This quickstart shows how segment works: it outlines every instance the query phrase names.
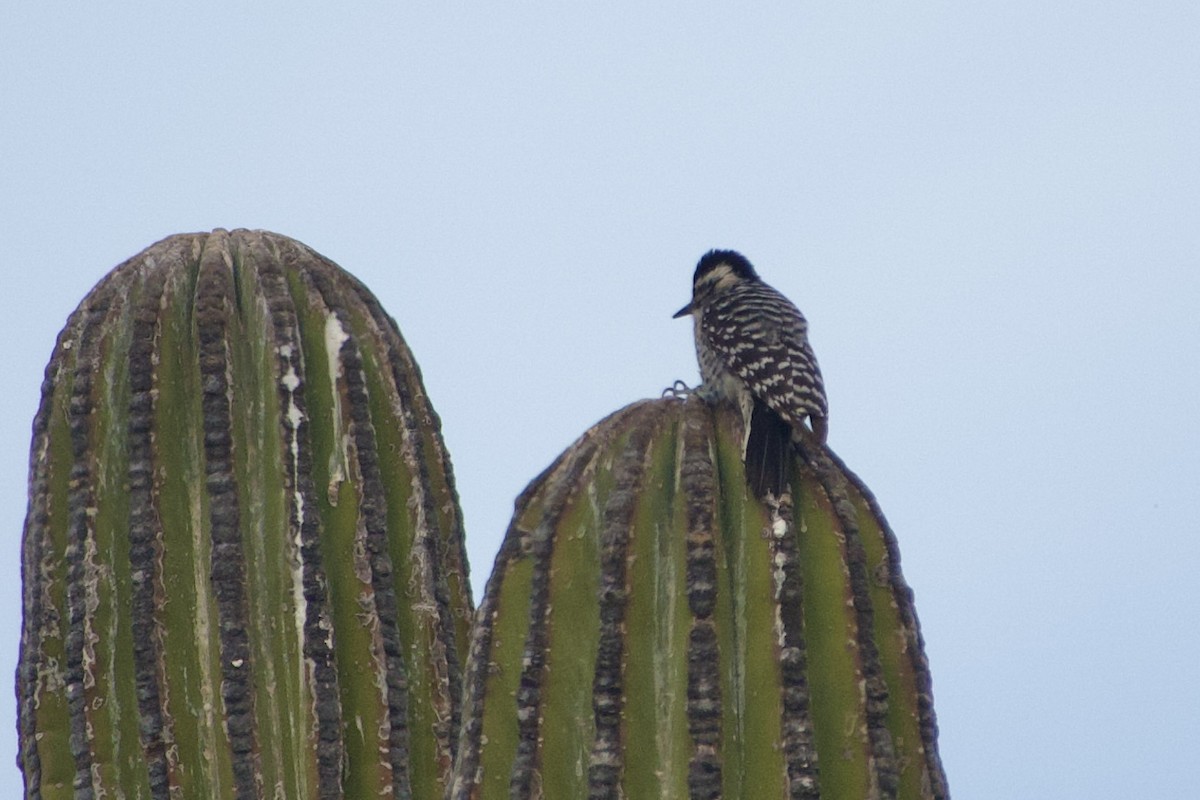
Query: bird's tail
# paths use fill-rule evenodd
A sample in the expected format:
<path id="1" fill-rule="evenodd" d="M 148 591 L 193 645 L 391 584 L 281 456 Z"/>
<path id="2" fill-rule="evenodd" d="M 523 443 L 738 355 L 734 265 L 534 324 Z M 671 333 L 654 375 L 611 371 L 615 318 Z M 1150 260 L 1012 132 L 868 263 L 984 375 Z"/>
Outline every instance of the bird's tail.
<path id="1" fill-rule="evenodd" d="M 747 482 L 753 493 L 761 499 L 765 499 L 769 491 L 778 499 L 790 484 L 793 455 L 791 447 L 792 431 L 789 424 L 760 400 L 755 399 L 751 413 L 745 451 L 745 467 Z"/>

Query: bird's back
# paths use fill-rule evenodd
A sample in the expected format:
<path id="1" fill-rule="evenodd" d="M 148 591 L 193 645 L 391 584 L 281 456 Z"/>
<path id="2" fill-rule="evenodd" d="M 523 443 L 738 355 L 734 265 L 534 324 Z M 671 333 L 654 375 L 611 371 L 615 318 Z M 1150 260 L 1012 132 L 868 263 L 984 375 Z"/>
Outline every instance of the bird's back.
<path id="1" fill-rule="evenodd" d="M 793 427 L 802 424 L 805 416 L 826 418 L 827 402 L 820 370 L 807 338 L 807 322 L 795 305 L 768 284 L 757 281 L 740 284 L 713 298 L 697 321 L 697 349 L 703 381 L 731 400 L 736 400 L 742 388 L 761 400 Z"/>

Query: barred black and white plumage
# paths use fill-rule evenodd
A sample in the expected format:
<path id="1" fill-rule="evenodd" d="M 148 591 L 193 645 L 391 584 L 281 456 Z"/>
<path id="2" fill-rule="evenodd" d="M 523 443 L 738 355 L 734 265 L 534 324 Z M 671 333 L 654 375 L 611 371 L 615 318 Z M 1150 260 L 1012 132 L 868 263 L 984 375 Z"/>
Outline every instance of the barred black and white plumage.
<path id="1" fill-rule="evenodd" d="M 807 337 L 807 322 L 799 310 L 787 298 L 761 280 L 746 257 L 734 251 L 712 250 L 700 259 L 693 278 L 693 300 L 674 316 L 693 315 L 695 326 L 695 342 L 703 385 L 697 391 L 708 400 L 735 402 L 741 410 L 746 427 L 745 459 L 748 484 L 760 498 L 770 493 L 778 498 L 790 481 L 789 471 L 792 460 L 792 441 L 807 422 L 816 438 L 823 443 L 827 432 L 827 403 L 821 373 Z"/>

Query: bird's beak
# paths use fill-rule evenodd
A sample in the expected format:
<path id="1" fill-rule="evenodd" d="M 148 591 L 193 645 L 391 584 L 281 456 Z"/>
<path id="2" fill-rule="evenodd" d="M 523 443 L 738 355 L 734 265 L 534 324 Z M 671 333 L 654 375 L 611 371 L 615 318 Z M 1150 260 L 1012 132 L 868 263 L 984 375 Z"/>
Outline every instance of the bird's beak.
<path id="1" fill-rule="evenodd" d="M 679 318 L 691 314 L 693 310 L 693 303 L 689 303 L 682 308 L 673 315 L 673 318 Z"/>

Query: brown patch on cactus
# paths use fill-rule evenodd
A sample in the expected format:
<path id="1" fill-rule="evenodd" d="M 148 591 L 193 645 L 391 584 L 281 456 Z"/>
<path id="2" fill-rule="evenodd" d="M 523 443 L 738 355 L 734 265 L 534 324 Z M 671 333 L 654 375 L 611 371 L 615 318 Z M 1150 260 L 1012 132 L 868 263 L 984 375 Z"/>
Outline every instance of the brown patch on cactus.
<path id="1" fill-rule="evenodd" d="M 135 308 L 129 358 L 130 399 L 128 433 L 129 458 L 128 480 L 130 496 L 129 553 L 132 583 L 131 612 L 140 730 L 152 797 L 161 800 L 168 798 L 170 783 L 167 744 L 171 737 L 161 694 L 163 679 L 161 634 L 154 620 L 154 608 L 166 592 L 161 583 L 162 531 L 155 499 L 152 429 L 155 412 L 154 361 L 157 339 L 157 318 L 165 283 L 165 272 L 158 271 L 148 274 L 144 291 Z"/>
<path id="2" fill-rule="evenodd" d="M 225 713 L 225 726 L 230 746 L 235 793 L 239 800 L 249 800 L 262 794 L 262 779 L 252 680 L 245 556 L 243 550 L 240 505 L 233 463 L 233 426 L 227 318 L 233 314 L 232 257 L 219 240 L 225 236 L 217 233 L 217 247 L 207 247 L 201 257 L 196 293 L 196 319 L 202 399 L 205 470 L 211 531 L 210 578 L 218 610 L 222 700 Z"/>
<path id="3" fill-rule="evenodd" d="M 791 493 L 785 493 L 775 504 L 769 504 L 770 514 L 769 542 L 776 571 L 775 593 L 778 606 L 776 622 L 779 639 L 782 701 L 781 740 L 788 776 L 788 797 L 807 800 L 820 797 L 818 779 L 817 756 L 809 710 L 810 694 L 807 675 L 807 657 L 804 639 L 803 584 L 798 565 L 799 557 L 796 544 Z"/>
<path id="4" fill-rule="evenodd" d="M 625 613 L 630 587 L 627 580 L 628 545 L 649 442 L 657 420 L 648 415 L 629 431 L 627 441 L 613 466 L 614 484 L 604 508 L 599 535 L 600 561 L 599 611 L 600 619 L 599 640 L 592 691 L 595 732 L 588 768 L 588 796 L 594 800 L 614 800 L 620 796 L 619 784 L 622 767 L 621 715 L 624 702 L 623 673 L 627 655 Z"/>
<path id="5" fill-rule="evenodd" d="M 74 789 L 85 795 L 94 791 L 93 756 L 88 744 L 94 729 L 89 717 L 87 690 L 95 686 L 96 636 L 91 613 L 97 605 L 98 566 L 95 561 L 93 521 L 96 511 L 94 480 L 96 469 L 92 425 L 94 364 L 99 358 L 101 329 L 114 303 L 121 304 L 110 283 L 106 283 L 94 295 L 84 314 L 76 344 L 78 348 L 69 397 L 67 414 L 73 458 L 67 503 L 67 544 L 65 552 L 67 591 L 66 674 L 64 680 L 70 720 L 70 753 L 75 765 Z"/>
<path id="6" fill-rule="evenodd" d="M 711 454 L 712 422 L 700 403 L 688 403 L 684 411 L 680 481 L 685 504 L 686 529 L 687 601 L 693 618 L 689 635 L 687 654 L 687 709 L 688 729 L 693 745 L 687 779 L 689 796 L 698 800 L 717 800 L 722 792 L 721 731 L 722 706 L 719 667 L 719 644 L 713 617 L 718 585 L 713 528 L 717 493 L 715 472 Z"/>

